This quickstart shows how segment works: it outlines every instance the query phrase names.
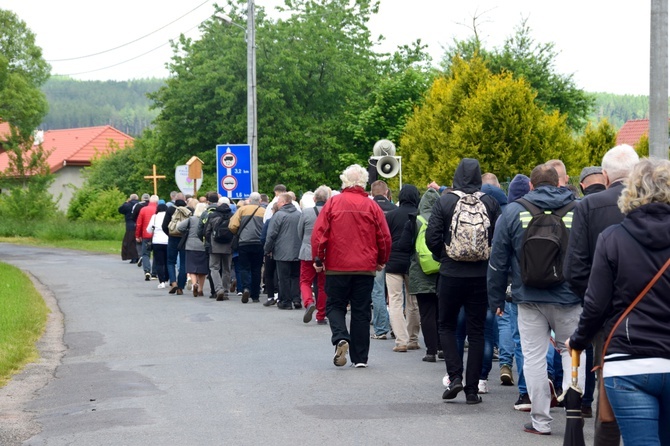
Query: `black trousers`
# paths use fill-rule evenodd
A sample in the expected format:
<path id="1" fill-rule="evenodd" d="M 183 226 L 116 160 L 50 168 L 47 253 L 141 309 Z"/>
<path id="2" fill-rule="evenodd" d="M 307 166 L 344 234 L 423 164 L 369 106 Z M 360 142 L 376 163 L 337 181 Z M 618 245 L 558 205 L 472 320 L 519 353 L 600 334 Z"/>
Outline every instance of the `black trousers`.
<path id="1" fill-rule="evenodd" d="M 416 294 L 419 308 L 421 327 L 422 332 L 427 351 L 427 354 L 436 355 L 438 350 L 442 350 L 438 332 L 438 299 L 436 293 L 428 293 L 424 294 Z"/>
<path id="2" fill-rule="evenodd" d="M 341 340 L 347 340 L 350 345 L 350 358 L 353 363 L 367 363 L 370 343 L 371 297 L 375 276 L 371 275 L 326 275 L 325 291 L 328 297 L 326 305 L 326 313 L 332 333 L 331 341 L 334 346 Z M 347 330 L 346 321 L 347 305 L 350 305 L 351 313 L 350 330 Z"/>
<path id="3" fill-rule="evenodd" d="M 301 303 L 299 286 L 300 268 L 300 261 L 282 261 L 276 260 L 276 267 L 279 286 L 279 294 L 278 303 L 282 303 L 286 305 L 291 305 L 294 303 Z"/>
<path id="4" fill-rule="evenodd" d="M 463 361 L 457 349 L 456 334 L 457 321 L 460 308 L 464 307 L 466 318 L 466 333 L 469 343 L 465 384 L 464 389 L 466 394 L 476 394 L 478 389 L 478 383 L 482 367 L 484 348 L 484 332 L 488 303 L 486 283 L 486 277 L 464 278 L 457 278 L 441 276 L 438 284 L 439 328 L 439 334 L 445 357 L 446 368 L 451 380 L 463 377 Z"/>

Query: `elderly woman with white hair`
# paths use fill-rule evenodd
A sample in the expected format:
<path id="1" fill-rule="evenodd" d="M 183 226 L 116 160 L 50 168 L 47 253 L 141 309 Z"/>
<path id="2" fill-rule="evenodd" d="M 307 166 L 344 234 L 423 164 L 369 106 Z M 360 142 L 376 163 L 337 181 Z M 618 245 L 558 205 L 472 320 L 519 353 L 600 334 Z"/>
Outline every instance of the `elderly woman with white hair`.
<path id="1" fill-rule="evenodd" d="M 367 368 L 370 339 L 371 297 L 376 271 L 381 270 L 388 260 L 391 249 L 391 237 L 385 217 L 379 205 L 368 197 L 365 188 L 368 178 L 368 172 L 359 165 L 351 165 L 341 174 L 342 193 L 329 199 L 323 207 L 315 223 L 311 239 L 312 256 L 317 274 L 325 270 L 326 278 L 325 290 L 328 296 L 326 311 L 332 333 L 331 342 L 335 347 L 334 366 L 344 366 L 347 361 L 346 355 L 350 348 L 350 359 L 356 368 Z M 351 308 L 350 330 L 346 325 L 347 305 Z"/>
<path id="2" fill-rule="evenodd" d="M 609 335 L 603 349 L 604 359 L 603 371 L 604 387 L 626 446 L 670 445 L 670 323 L 670 273 L 666 269 L 670 264 L 670 161 L 656 159 L 643 159 L 632 168 L 618 202 L 620 210 L 625 214 L 623 221 L 604 230 L 598 238 L 592 268 L 584 301 L 584 308 L 577 328 L 565 346 L 577 350 L 584 350 L 602 326 Z"/>

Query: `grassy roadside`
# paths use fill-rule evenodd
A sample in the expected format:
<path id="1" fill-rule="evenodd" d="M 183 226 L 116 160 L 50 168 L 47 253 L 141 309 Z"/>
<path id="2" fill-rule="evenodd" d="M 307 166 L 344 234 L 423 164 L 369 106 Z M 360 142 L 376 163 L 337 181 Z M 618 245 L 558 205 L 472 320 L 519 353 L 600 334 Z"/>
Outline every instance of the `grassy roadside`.
<path id="1" fill-rule="evenodd" d="M 10 243 L 20 245 L 47 247 L 72 249 L 109 254 L 116 254 L 120 255 L 121 251 L 121 239 L 117 240 L 80 240 L 76 239 L 58 240 L 48 240 L 32 237 L 0 237 L 0 243 Z"/>
<path id="2" fill-rule="evenodd" d="M 28 277 L 19 269 L 0 262 L 0 275 L 3 279 L 0 285 L 0 386 L 5 385 L 12 375 L 20 371 L 24 365 L 39 358 L 36 343 L 44 331 L 48 312 L 46 305 Z"/>

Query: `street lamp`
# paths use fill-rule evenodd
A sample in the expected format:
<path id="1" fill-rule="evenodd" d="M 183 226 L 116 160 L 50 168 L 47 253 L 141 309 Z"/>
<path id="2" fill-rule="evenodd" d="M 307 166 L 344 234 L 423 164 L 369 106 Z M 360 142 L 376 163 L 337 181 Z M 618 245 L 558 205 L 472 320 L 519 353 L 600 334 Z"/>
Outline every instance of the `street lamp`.
<path id="1" fill-rule="evenodd" d="M 256 79 L 256 57 L 255 34 L 255 23 L 254 0 L 248 0 L 247 17 L 247 25 L 246 29 L 235 22 L 227 15 L 213 16 L 230 25 L 235 26 L 245 31 L 245 38 L 247 45 L 247 142 L 251 149 L 252 187 L 253 191 L 258 192 L 258 172 L 257 121 L 257 102 Z"/>

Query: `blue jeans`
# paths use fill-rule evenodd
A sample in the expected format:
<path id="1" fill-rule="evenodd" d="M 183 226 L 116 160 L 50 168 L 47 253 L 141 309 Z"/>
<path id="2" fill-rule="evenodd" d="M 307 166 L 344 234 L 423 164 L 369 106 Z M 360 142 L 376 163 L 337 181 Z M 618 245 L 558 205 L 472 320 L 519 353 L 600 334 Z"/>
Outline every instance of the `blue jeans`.
<path id="1" fill-rule="evenodd" d="M 605 389 L 620 429 L 625 446 L 641 446 L 670 445 L 670 373 L 659 374 L 649 374 L 609 377 L 604 379 Z"/>
<path id="2" fill-rule="evenodd" d="M 510 324 L 512 325 L 512 332 L 514 344 L 514 353 L 517 365 L 518 377 L 518 389 L 520 394 L 528 394 L 525 378 L 523 372 L 524 358 L 521 346 L 519 329 L 518 328 L 518 305 L 515 303 L 509 303 Z M 508 310 L 507 303 L 506 304 L 506 311 Z"/>
<path id="3" fill-rule="evenodd" d="M 480 380 L 487 380 L 490 372 L 492 368 L 493 352 L 494 347 L 497 341 L 497 330 L 495 314 L 489 309 L 486 316 L 484 334 L 484 352 Z M 466 335 L 466 319 L 464 307 L 462 306 L 458 316 L 458 322 L 456 335 L 458 351 L 462 359 L 464 352 L 464 346 Z"/>
<path id="4" fill-rule="evenodd" d="M 148 244 L 153 239 L 149 238 L 142 238 L 141 246 L 142 248 L 142 256 L 141 254 L 142 262 L 142 267 L 145 273 L 153 273 L 151 261 L 151 252 L 148 248 Z"/>
<path id="5" fill-rule="evenodd" d="M 180 237 L 169 237 L 167 247 L 167 267 L 170 284 L 177 282 L 177 288 L 184 289 L 186 285 L 185 249 L 179 250 L 177 249 L 181 239 Z M 177 261 L 179 265 L 177 273 L 176 269 Z"/>
<path id="6" fill-rule="evenodd" d="M 507 365 L 511 368 L 514 362 L 515 347 L 513 335 L 513 328 L 511 320 L 510 308 L 513 304 L 510 302 L 505 302 L 504 313 L 502 317 L 496 317 L 498 328 L 499 366 Z"/>
<path id="7" fill-rule="evenodd" d="M 373 328 L 376 335 L 382 335 L 390 332 L 390 321 L 386 303 L 385 280 L 385 270 L 377 272 L 374 279 L 374 286 L 371 294 L 373 310 L 372 317 Z"/>
<path id="8" fill-rule="evenodd" d="M 252 300 L 259 300 L 261 277 L 261 273 L 264 255 L 263 246 L 260 244 L 240 245 L 238 251 L 238 265 L 240 270 L 242 281 L 241 290 L 249 289 Z M 239 283 L 237 288 L 240 289 Z"/>

